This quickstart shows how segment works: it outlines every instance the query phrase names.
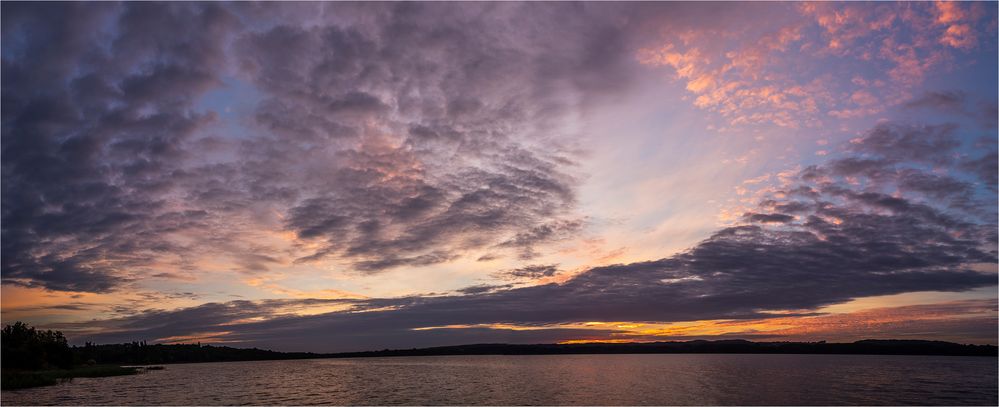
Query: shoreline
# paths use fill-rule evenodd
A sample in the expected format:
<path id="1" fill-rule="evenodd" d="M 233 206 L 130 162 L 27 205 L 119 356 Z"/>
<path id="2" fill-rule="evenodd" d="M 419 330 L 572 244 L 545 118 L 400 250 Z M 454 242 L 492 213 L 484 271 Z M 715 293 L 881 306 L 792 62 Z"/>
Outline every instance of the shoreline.
<path id="1" fill-rule="evenodd" d="M 90 378 L 132 375 L 139 374 L 151 370 L 162 370 L 163 366 L 127 366 L 105 365 L 95 365 L 91 366 L 79 366 L 68 369 L 22 370 L 11 370 L 0 373 L 2 377 L 0 390 L 7 391 L 49 386 L 54 385 L 77 378 Z"/>

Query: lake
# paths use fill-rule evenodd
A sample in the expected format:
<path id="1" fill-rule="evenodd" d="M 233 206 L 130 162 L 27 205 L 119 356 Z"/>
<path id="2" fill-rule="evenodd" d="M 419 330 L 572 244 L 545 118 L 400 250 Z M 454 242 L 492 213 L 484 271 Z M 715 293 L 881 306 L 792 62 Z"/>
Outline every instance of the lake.
<path id="1" fill-rule="evenodd" d="M 3 392 L 0 399 L 3 405 L 43 404 L 106 405 L 213 405 L 228 404 L 304 405 L 327 404 L 344 405 L 437 404 L 486 405 L 827 405 L 851 404 L 876 405 L 997 405 L 997 358 L 991 357 L 832 355 L 655 354 L 639 355 L 452 356 L 298 360 L 166 365 L 166 369 L 129 376 L 101 378 L 81 378 L 54 386 Z"/>

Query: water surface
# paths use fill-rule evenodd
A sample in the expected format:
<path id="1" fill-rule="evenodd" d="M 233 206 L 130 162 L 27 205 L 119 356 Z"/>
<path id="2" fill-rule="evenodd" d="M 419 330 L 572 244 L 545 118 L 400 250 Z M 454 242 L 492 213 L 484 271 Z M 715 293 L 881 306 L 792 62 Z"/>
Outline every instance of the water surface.
<path id="1" fill-rule="evenodd" d="M 452 356 L 300 360 L 166 365 L 166 369 L 137 375 L 102 378 L 80 378 L 56 386 L 3 392 L 0 401 L 5 405 L 40 404 L 109 405 L 228 405 L 251 404 L 282 405 L 385 405 L 394 404 L 427 405 L 455 404 L 466 405 L 891 405 L 995 405 L 999 402 L 996 357 L 885 356 L 859 355 L 767 355 L 663 354 L 645 355 Z"/>

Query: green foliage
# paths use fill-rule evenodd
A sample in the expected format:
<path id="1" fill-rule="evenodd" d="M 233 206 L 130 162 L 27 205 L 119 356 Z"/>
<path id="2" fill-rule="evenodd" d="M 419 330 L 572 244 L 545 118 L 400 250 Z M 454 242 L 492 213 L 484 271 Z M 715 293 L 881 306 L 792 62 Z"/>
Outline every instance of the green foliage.
<path id="1" fill-rule="evenodd" d="M 15 322 L 14 324 L 5 326 L 0 333 L 0 355 L 4 369 L 18 369 L 33 370 L 51 368 L 70 368 L 73 363 L 73 354 L 64 335 L 60 331 L 44 330 L 38 330 L 22 322 Z"/>

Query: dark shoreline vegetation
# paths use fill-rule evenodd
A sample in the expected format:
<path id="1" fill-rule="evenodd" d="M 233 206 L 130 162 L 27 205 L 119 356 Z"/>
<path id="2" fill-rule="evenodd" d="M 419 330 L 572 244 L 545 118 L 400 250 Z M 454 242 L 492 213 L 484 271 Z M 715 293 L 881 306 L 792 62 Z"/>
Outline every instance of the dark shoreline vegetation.
<path id="1" fill-rule="evenodd" d="M 0 388 L 7 390 L 52 385 L 79 377 L 104 377 L 136 374 L 148 370 L 155 370 L 162 367 L 121 366 L 106 364 L 98 364 L 95 359 L 87 358 L 85 353 L 80 353 L 78 347 L 70 347 L 64 335 L 60 331 L 38 330 L 21 322 L 17 322 L 3 328 L 0 332 L 0 361 L 2 368 L 0 375 Z"/>
<path id="2" fill-rule="evenodd" d="M 1 385 L 4 390 L 18 389 L 51 385 L 78 377 L 105 377 L 137 374 L 147 369 L 142 367 L 126 367 L 111 365 L 94 365 L 92 366 L 79 366 L 66 369 L 52 369 L 33 371 L 18 370 L 4 371 L 0 380 Z"/>
<path id="3" fill-rule="evenodd" d="M 481 344 L 339 353 L 283 352 L 258 349 L 194 344 L 148 344 L 144 341 L 121 344 L 70 346 L 61 332 L 37 330 L 19 322 L 3 328 L 2 349 L 3 372 L 0 387 L 6 390 L 55 384 L 76 377 L 98 377 L 136 374 L 148 370 L 163 369 L 158 366 L 128 366 L 133 365 L 302 359 L 413 356 L 486 355 L 635 354 L 725 353 L 730 354 L 842 354 L 877 355 L 998 356 L 997 347 L 993 345 L 965 345 L 940 341 L 906 340 L 864 340 L 851 343 L 803 342 L 754 342 L 743 340 L 699 340 L 680 342 L 550 344 Z"/>

